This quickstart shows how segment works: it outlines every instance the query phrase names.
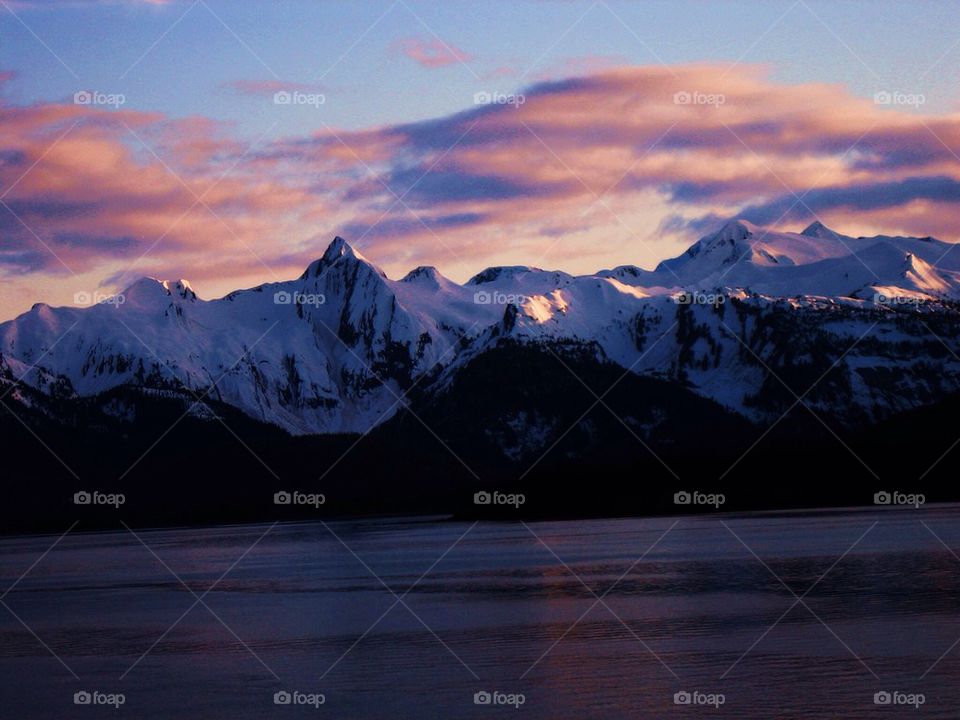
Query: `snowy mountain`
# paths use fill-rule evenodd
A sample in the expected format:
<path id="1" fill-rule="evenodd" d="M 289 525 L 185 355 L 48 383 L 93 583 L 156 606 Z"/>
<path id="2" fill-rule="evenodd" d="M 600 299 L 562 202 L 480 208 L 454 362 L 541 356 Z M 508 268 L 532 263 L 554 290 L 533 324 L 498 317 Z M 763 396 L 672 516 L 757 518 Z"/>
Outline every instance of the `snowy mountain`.
<path id="1" fill-rule="evenodd" d="M 929 237 L 921 238 L 880 236 L 855 238 L 841 235 L 816 222 L 799 233 L 786 233 L 758 227 L 741 219 L 729 222 L 716 232 L 701 239 L 679 257 L 662 262 L 654 272 L 629 273 L 623 268 L 606 272 L 629 284 L 653 286 L 743 287 L 779 296 L 808 295 L 848 296 L 857 293 L 859 280 L 864 285 L 885 284 L 900 288 L 902 265 L 910 256 L 927 265 L 932 273 L 927 280 L 908 289 L 919 291 L 929 290 L 930 297 L 954 297 L 960 284 L 960 253 L 952 252 L 953 245 Z"/>
<path id="2" fill-rule="evenodd" d="M 98 397 L 119 387 L 182 395 L 187 402 L 206 397 L 294 434 L 364 432 L 393 416 L 408 403 L 442 396 L 473 361 L 508 345 L 540 348 L 548 355 L 576 351 L 643 376 L 671 381 L 754 422 L 775 417 L 795 399 L 779 381 L 799 396 L 823 374 L 829 374 L 804 401 L 846 423 L 869 423 L 960 390 L 960 257 L 951 244 L 929 238 L 842 236 L 816 222 L 801 233 L 777 232 L 736 219 L 652 271 L 627 266 L 583 276 L 522 266 L 488 268 L 460 286 L 431 267 L 419 267 L 395 281 L 339 237 L 296 279 L 237 291 L 217 300 L 201 300 L 186 281 L 139 280 L 108 301 L 87 308 L 38 306 L 0 327 L 0 386 L 24 404 Z M 535 432 L 535 407 L 517 418 L 517 433 Z"/>

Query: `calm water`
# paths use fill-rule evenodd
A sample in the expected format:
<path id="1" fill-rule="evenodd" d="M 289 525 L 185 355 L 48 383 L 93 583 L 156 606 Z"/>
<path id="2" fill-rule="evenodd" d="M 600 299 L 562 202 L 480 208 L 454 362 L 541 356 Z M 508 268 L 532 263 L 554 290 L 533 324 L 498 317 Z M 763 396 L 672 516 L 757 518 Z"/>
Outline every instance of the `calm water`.
<path id="1" fill-rule="evenodd" d="M 129 532 L 69 534 L 6 595 L 0 608 L 0 716 L 14 718 L 134 717 L 139 718 L 472 718 L 495 714 L 535 718 L 778 718 L 959 717 L 960 708 L 960 605 L 960 561 L 936 538 L 960 553 L 960 508 L 670 519 L 631 519 L 515 524 L 387 520 L 276 525 L 250 550 L 269 525 L 137 532 L 160 561 Z M 0 592 L 9 587 L 57 540 L 55 536 L 0 539 Z M 74 692 L 123 693 L 123 707 L 74 705 Z M 874 705 L 875 692 L 914 694 L 920 709 Z M 524 703 L 518 709 L 474 704 L 475 692 L 505 693 L 497 699 Z M 720 708 L 674 704 L 677 692 L 698 692 L 697 701 L 724 701 Z M 300 702 L 325 700 L 321 706 L 274 704 L 275 692 L 301 692 Z"/>

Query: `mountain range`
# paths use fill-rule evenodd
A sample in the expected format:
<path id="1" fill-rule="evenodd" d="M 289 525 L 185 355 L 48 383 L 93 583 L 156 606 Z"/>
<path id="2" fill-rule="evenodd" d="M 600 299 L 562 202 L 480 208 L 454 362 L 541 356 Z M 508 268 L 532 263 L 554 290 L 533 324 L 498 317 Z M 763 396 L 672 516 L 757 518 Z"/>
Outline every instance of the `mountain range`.
<path id="1" fill-rule="evenodd" d="M 0 430 L 10 443 L 6 461 L 20 499 L 8 504 L 16 524 L 22 507 L 40 501 L 28 491 L 40 476 L 62 501 L 89 477 L 140 495 L 144 522 L 158 522 L 158 507 L 184 523 L 187 509 L 170 488 L 192 497 L 191 518 L 201 523 L 224 512 L 223 492 L 234 498 L 226 520 L 262 516 L 264 496 L 296 481 L 338 497 L 341 512 L 451 510 L 494 481 L 540 499 L 542 513 L 650 512 L 667 508 L 687 477 L 753 490 L 741 498 L 745 507 L 826 502 L 811 478 L 831 484 L 831 503 L 868 501 L 886 475 L 916 483 L 956 471 L 950 460 L 925 468 L 949 451 L 960 392 L 960 251 L 931 237 L 848 237 L 815 223 L 798 233 L 779 232 L 734 219 L 651 271 L 626 265 L 584 276 L 526 266 L 489 267 L 461 285 L 421 266 L 395 281 L 339 237 L 297 278 L 202 300 L 186 281 L 145 278 L 89 307 L 35 306 L 0 329 Z M 558 495 L 548 488 L 580 486 L 587 476 L 597 495 Z M 772 473 L 780 482 L 755 484 Z"/>
<path id="2" fill-rule="evenodd" d="M 395 281 L 339 237 L 296 279 L 237 291 L 217 300 L 201 300 L 186 280 L 166 281 L 144 278 L 92 307 L 53 307 L 43 304 L 0 326 L 0 376 L 20 403 L 95 397 L 120 386 L 209 397 L 293 434 L 363 432 L 395 415 L 412 386 L 440 393 L 469 361 L 509 341 L 542 346 L 579 345 L 596 358 L 642 375 L 671 380 L 752 420 L 760 421 L 777 410 L 763 395 L 771 374 L 820 373 L 836 360 L 843 370 L 843 378 L 814 389 L 808 401 L 849 421 L 874 421 L 960 389 L 960 362 L 955 355 L 960 284 L 960 255 L 951 244 L 927 237 L 846 237 L 815 222 L 800 233 L 775 232 L 737 219 L 650 271 L 627 265 L 582 276 L 524 266 L 490 267 L 460 286 L 431 267 L 419 267 Z"/>

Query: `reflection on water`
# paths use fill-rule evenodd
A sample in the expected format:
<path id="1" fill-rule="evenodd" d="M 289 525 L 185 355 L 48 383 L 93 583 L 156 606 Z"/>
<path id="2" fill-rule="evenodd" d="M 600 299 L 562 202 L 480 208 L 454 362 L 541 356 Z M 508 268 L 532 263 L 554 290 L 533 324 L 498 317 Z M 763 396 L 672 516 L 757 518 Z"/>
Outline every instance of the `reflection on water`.
<path id="1" fill-rule="evenodd" d="M 475 718 L 509 710 L 474 704 L 475 692 L 522 696 L 521 716 L 541 718 L 685 718 L 719 713 L 732 718 L 859 718 L 912 716 L 957 718 L 960 705 L 960 644 L 960 557 L 960 508 L 941 507 L 915 510 L 577 521 L 524 524 L 388 520 L 275 525 L 198 529 L 137 532 L 148 549 L 129 532 L 69 534 L 4 597 L 0 612 L 0 658 L 5 716 L 20 718 L 75 718 L 74 692 L 123 693 L 123 708 L 85 706 L 83 714 L 145 718 L 273 718 L 325 714 L 340 718 Z M 0 539 L 0 585 L 5 591 L 53 544 L 55 536 Z M 925 700 L 920 709 L 874 705 L 877 692 L 912 694 Z M 277 691 L 323 694 L 323 706 L 274 704 Z M 719 711 L 694 704 L 711 698 L 725 701 Z"/>

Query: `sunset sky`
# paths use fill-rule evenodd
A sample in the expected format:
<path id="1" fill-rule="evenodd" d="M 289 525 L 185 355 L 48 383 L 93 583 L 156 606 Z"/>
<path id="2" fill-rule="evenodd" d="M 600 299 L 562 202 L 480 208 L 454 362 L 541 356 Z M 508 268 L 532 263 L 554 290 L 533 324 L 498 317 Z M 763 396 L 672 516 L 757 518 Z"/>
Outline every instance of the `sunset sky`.
<path id="1" fill-rule="evenodd" d="M 816 218 L 849 235 L 913 233 L 960 241 L 960 17 L 955 2 L 642 2 L 308 2 L 270 3 L 202 0 L 0 0 L 0 321 L 39 302 L 71 305 L 75 291 L 119 290 L 142 275 L 189 279 L 202 297 L 298 275 L 338 233 L 396 278 L 418 264 L 431 264 L 459 282 L 491 264 L 528 264 L 583 273 L 628 262 L 650 268 L 732 216 L 797 231 Z"/>

